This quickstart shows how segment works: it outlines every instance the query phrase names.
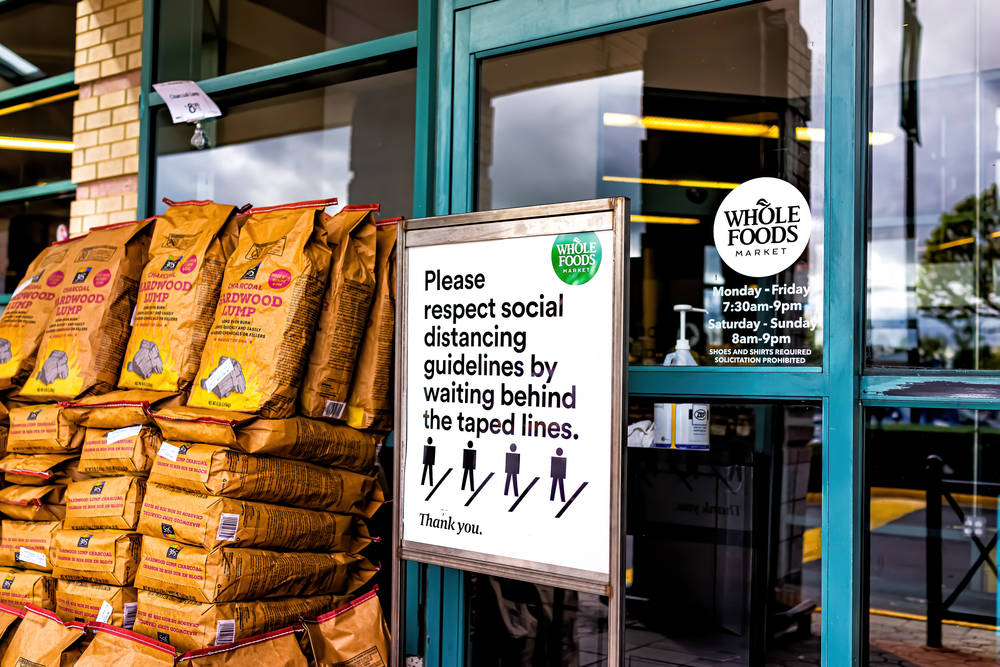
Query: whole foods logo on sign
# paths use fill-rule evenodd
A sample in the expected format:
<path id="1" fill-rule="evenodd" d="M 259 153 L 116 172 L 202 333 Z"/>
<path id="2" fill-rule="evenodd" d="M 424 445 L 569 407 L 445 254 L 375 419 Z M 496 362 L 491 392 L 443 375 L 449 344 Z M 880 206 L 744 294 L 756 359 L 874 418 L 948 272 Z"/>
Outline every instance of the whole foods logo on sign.
<path id="1" fill-rule="evenodd" d="M 716 247 L 722 259 L 730 268 L 743 275 L 755 277 L 772 276 L 790 267 L 800 256 L 808 244 L 812 226 L 812 219 L 808 203 L 800 191 L 788 182 L 773 177 L 763 177 L 748 181 L 738 186 L 724 199 L 717 212 L 714 223 L 714 238 Z"/>

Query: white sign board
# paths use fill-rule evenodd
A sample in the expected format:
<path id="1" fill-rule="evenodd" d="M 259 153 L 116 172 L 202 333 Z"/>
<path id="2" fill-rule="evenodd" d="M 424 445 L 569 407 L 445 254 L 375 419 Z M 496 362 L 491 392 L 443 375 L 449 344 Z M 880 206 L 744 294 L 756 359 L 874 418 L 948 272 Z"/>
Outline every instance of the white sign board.
<path id="1" fill-rule="evenodd" d="M 211 98 L 194 81 L 173 81 L 153 84 L 154 90 L 160 94 L 168 108 L 173 123 L 194 123 L 206 118 L 217 117 L 222 115 L 220 110 Z"/>
<path id="2" fill-rule="evenodd" d="M 492 564 L 505 564 L 514 569 L 503 574 L 528 580 L 549 573 L 607 587 L 613 571 L 611 537 L 619 528 L 615 513 L 620 466 L 623 345 L 621 340 L 623 268 L 622 250 L 623 216 L 608 204 L 624 200 L 603 200 L 605 211 L 534 218 L 529 225 L 488 221 L 489 214 L 475 214 L 483 223 L 425 230 L 412 224 L 405 233 L 404 292 L 405 403 L 400 406 L 404 438 L 400 467 L 403 558 L 436 563 L 454 555 L 453 566 L 489 572 Z"/>

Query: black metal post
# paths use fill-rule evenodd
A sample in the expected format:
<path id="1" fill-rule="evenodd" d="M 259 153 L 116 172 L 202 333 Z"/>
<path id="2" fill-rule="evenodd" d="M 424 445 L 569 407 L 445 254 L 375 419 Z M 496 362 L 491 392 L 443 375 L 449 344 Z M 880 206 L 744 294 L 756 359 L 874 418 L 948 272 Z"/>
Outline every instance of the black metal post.
<path id="1" fill-rule="evenodd" d="M 926 468 L 927 475 L 926 494 L 926 593 L 927 603 L 926 646 L 934 648 L 942 648 L 942 634 L 941 629 L 944 611 L 942 601 L 942 525 L 941 521 L 943 460 L 935 454 L 927 457 Z"/>

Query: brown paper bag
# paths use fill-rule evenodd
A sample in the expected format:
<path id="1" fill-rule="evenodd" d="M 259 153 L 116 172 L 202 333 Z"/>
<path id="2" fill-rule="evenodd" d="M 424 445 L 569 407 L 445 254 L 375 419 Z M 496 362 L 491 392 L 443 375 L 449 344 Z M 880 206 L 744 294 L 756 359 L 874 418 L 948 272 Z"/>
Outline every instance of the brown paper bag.
<path id="1" fill-rule="evenodd" d="M 175 392 L 162 392 L 140 389 L 135 390 L 117 390 L 102 394 L 61 403 L 68 418 L 83 426 L 96 428 L 115 429 L 137 425 L 154 423 L 148 413 L 152 409 L 156 409 L 181 404 L 182 395 Z"/>
<path id="2" fill-rule="evenodd" d="M 74 667 L 113 667 L 119 665 L 133 667 L 172 667 L 177 653 L 173 647 L 130 630 L 103 623 L 92 622 L 86 627 L 96 633 L 89 646 L 84 650 Z"/>
<path id="3" fill-rule="evenodd" d="M 172 645 L 180 651 L 189 651 L 220 644 L 227 644 L 286 626 L 302 617 L 315 617 L 320 611 L 343 603 L 347 598 L 328 595 L 294 598 L 279 598 L 255 601 L 210 604 L 177 598 L 140 589 L 136 626 L 136 631 Z"/>
<path id="4" fill-rule="evenodd" d="M 372 215 L 379 207 L 375 205 L 348 206 L 325 221 L 328 242 L 333 252 L 328 283 L 299 400 L 301 414 L 311 417 L 342 418 L 361 341 L 364 334 L 375 288 L 375 227 Z"/>
<path id="5" fill-rule="evenodd" d="M 0 656 L 4 655 L 7 646 L 17 626 L 24 615 L 24 606 L 16 607 L 0 604 Z"/>
<path id="6" fill-rule="evenodd" d="M 15 567 L 32 570 L 51 571 L 53 564 L 54 537 L 56 532 L 62 528 L 62 523 L 58 521 L 14 521 L 5 519 L 0 524 L 0 566 Z"/>
<path id="7" fill-rule="evenodd" d="M 50 400 L 68 400 L 84 395 L 105 393 L 116 386 L 128 336 L 140 275 L 148 249 L 152 219 L 98 228 L 71 243 L 66 261 L 67 274 L 56 295 L 54 312 L 39 345 L 34 369 L 22 388 L 20 395 Z"/>
<path id="8" fill-rule="evenodd" d="M 392 368 L 394 356 L 395 306 L 396 289 L 395 252 L 397 218 L 377 222 L 376 271 L 376 288 L 363 340 L 360 349 L 344 417 L 348 424 L 356 428 L 390 431 L 393 423 L 394 395 L 392 381 Z"/>
<path id="9" fill-rule="evenodd" d="M 10 410 L 10 431 L 8 436 L 7 451 L 19 453 L 63 453 L 79 451 L 82 446 L 83 432 L 63 407 L 57 404 L 20 406 Z"/>
<path id="10" fill-rule="evenodd" d="M 346 605 L 320 616 L 314 620 L 305 619 L 305 624 L 317 666 L 364 665 L 374 667 L 386 667 L 389 663 L 389 653 L 390 641 L 388 628 L 384 619 L 376 588 Z"/>
<path id="11" fill-rule="evenodd" d="M 321 594 L 349 594 L 368 582 L 378 570 L 362 556 L 340 553 L 329 554 L 267 551 L 261 549 L 220 547 L 211 551 L 146 535 L 143 540 L 141 561 L 134 584 L 139 588 L 202 602 L 220 602 Z"/>
<path id="12" fill-rule="evenodd" d="M 65 496 L 66 511 L 63 525 L 68 529 L 105 529 L 130 530 L 135 528 L 144 497 L 146 484 L 143 478 L 129 476 L 97 478 L 71 484 L 67 488 Z"/>
<path id="13" fill-rule="evenodd" d="M 60 580 L 57 584 L 56 593 L 56 613 L 64 620 L 87 622 L 97 621 L 124 628 L 131 629 L 134 623 L 137 606 L 137 590 L 133 587 L 123 587 L 79 581 Z"/>
<path id="14" fill-rule="evenodd" d="M 102 429 L 87 427 L 78 466 L 82 472 L 96 476 L 147 475 L 162 441 L 159 431 L 155 426 L 136 425 L 115 429 Z"/>
<path id="15" fill-rule="evenodd" d="M 173 202 L 165 199 L 170 208 L 157 219 L 150 245 L 148 262 L 142 272 L 132 329 L 119 382 L 121 388 L 143 388 L 167 391 L 186 391 L 193 381 L 218 300 L 226 261 L 236 246 L 239 231 L 234 215 L 235 207 L 206 201 Z"/>
<path id="16" fill-rule="evenodd" d="M 54 309 L 55 295 L 65 275 L 65 270 L 60 270 L 60 265 L 67 256 L 68 243 L 56 243 L 43 249 L 27 268 L 25 277 L 14 291 L 0 318 L 0 390 L 21 385 L 28 376 L 34 365 L 37 348 Z"/>
<path id="17" fill-rule="evenodd" d="M 10 518 L 23 521 L 61 521 L 65 514 L 65 507 L 61 504 L 66 486 L 48 485 L 36 486 L 16 485 L 0 489 L 0 513 Z"/>
<path id="18" fill-rule="evenodd" d="M 377 443 L 375 436 L 350 427 L 302 417 L 292 417 L 285 419 L 264 419 L 241 413 L 219 411 L 184 406 L 161 409 L 152 415 L 166 440 L 220 445 L 252 454 L 264 454 L 319 463 L 364 473 L 371 473 L 375 463 Z"/>
<path id="19" fill-rule="evenodd" d="M 188 401 L 188 405 L 253 413 L 272 419 L 292 416 L 322 298 L 331 255 L 319 216 L 324 208 L 337 200 L 327 200 L 251 210 L 249 218 L 240 231 L 237 249 L 227 261 L 220 299 L 202 356 L 199 370 Z"/>
<path id="20" fill-rule="evenodd" d="M 63 652 L 84 636 L 84 625 L 76 622 L 64 622 L 53 612 L 31 605 L 27 605 L 24 616 L 13 636 L 11 642 L 0 661 L 0 667 L 60 667 Z"/>
<path id="21" fill-rule="evenodd" d="M 103 530 L 90 531 L 84 530 L 61 530 L 56 534 L 53 573 L 56 578 L 77 581 L 88 581 L 115 586 L 130 586 L 133 582 L 141 552 L 141 535 L 134 532 Z"/>
<path id="22" fill-rule="evenodd" d="M 22 454 L 12 453 L 0 460 L 0 468 L 4 473 L 4 479 L 8 484 L 42 485 L 53 483 L 54 478 L 67 477 L 67 475 L 60 475 L 61 469 L 71 462 L 75 463 L 77 456 L 73 454 Z"/>
<path id="23" fill-rule="evenodd" d="M 161 447 L 150 473 L 149 481 L 208 495 L 216 495 L 360 515 L 369 518 L 384 501 L 382 490 L 375 478 L 348 471 L 328 468 L 301 461 L 246 454 L 211 445 L 184 444 L 176 445 L 165 441 Z"/>
<path id="24" fill-rule="evenodd" d="M 265 665 L 269 667 L 308 667 L 308 663 L 296 637 L 297 628 L 287 627 L 282 629 L 244 639 L 232 644 L 186 652 L 178 658 L 178 664 L 187 667 L 238 667 L 246 665 Z"/>
<path id="25" fill-rule="evenodd" d="M 46 573 L 10 568 L 0 568 L 0 603 L 16 607 L 21 607 L 30 604 L 47 609 L 54 609 L 55 604 L 56 578 Z"/>
<path id="26" fill-rule="evenodd" d="M 364 522 L 357 517 L 329 512 L 302 509 L 215 496 L 210 496 L 150 483 L 144 499 L 137 530 L 146 536 L 160 537 L 208 549 L 224 546 L 252 547 L 321 552 L 338 551 L 358 553 L 372 541 Z"/>

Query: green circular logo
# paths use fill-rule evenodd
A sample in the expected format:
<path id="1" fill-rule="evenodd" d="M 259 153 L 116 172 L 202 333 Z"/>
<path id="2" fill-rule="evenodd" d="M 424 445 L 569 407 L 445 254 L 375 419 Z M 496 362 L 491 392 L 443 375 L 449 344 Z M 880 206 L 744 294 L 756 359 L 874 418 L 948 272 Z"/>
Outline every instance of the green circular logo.
<path id="1" fill-rule="evenodd" d="M 553 270 L 562 281 L 570 285 L 582 285 L 591 280 L 598 271 L 601 261 L 602 253 L 601 244 L 596 234 L 591 232 L 572 234 L 565 234 L 557 236 L 553 244 L 551 255 Z"/>

